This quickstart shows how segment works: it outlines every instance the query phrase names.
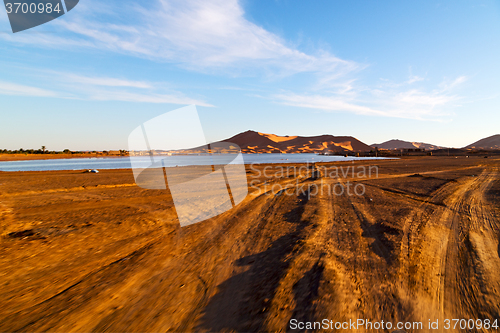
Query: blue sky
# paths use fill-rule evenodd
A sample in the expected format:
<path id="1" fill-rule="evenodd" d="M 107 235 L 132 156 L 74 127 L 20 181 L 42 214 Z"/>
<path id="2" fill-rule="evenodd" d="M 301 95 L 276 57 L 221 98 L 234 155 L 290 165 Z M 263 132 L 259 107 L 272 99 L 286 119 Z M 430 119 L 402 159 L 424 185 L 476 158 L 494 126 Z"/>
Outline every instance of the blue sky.
<path id="1" fill-rule="evenodd" d="M 192 0 L 110 1 L 82 0 L 77 7 L 59 19 L 23 32 L 12 34 L 5 10 L 0 10 L 0 149 L 36 148 L 86 150 L 126 149 L 128 135 L 138 125 L 165 112 L 196 103 L 208 142 L 219 140 L 249 129 L 281 135 L 351 135 L 368 144 L 397 139 L 427 142 L 444 146 L 461 147 L 485 137 L 500 133 L 500 64 L 500 4 L 495 1 L 352 1 Z"/>

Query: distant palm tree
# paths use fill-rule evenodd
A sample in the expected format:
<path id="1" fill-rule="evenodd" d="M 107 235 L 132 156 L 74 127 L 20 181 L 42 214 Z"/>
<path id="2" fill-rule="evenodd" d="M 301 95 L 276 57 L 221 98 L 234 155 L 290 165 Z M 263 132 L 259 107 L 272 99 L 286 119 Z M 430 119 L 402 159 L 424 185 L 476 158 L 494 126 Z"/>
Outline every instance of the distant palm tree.
<path id="1" fill-rule="evenodd" d="M 42 146 L 41 148 L 43 153 L 45 153 L 46 146 Z"/>

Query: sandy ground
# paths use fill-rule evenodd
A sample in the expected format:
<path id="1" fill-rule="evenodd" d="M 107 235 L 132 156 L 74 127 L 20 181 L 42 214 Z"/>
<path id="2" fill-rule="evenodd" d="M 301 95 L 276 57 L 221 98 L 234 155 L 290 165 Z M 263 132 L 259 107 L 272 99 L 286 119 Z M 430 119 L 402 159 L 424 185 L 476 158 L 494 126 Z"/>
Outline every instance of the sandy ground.
<path id="1" fill-rule="evenodd" d="M 266 178 L 257 170 L 247 169 L 248 179 L 254 181 L 250 195 L 235 208 L 207 221 L 180 228 L 169 191 L 142 189 L 136 186 L 130 170 L 105 170 L 96 175 L 77 171 L 0 173 L 0 331 L 45 332 L 225 332 L 292 331 L 289 320 L 312 321 L 326 319 L 337 321 L 364 319 L 388 322 L 441 320 L 448 318 L 471 319 L 499 319 L 500 313 L 500 159 L 423 157 L 410 159 L 332 164 L 324 164 L 331 170 L 336 166 L 379 166 L 379 175 L 370 179 L 351 177 L 313 179 L 306 171 L 298 176 Z M 326 189 L 348 182 L 365 185 L 365 195 L 333 195 Z M 273 194 L 271 186 L 292 186 L 280 195 Z M 432 332 L 459 332 L 459 329 L 440 330 Z M 313 194 L 316 187 L 326 190 Z M 306 192 L 294 190 L 305 186 Z"/>

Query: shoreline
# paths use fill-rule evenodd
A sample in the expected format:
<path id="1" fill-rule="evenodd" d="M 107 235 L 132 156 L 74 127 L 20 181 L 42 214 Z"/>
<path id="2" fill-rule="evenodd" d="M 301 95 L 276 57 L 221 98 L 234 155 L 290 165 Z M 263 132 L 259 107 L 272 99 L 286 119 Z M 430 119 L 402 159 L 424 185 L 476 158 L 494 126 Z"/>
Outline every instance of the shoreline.
<path id="1" fill-rule="evenodd" d="M 357 163 L 376 162 L 396 160 L 401 158 L 391 158 L 381 157 L 377 158 L 373 157 L 348 157 L 350 158 L 327 161 L 314 161 L 308 160 L 290 161 L 286 160 L 266 161 L 256 161 L 243 163 L 248 167 L 252 165 L 267 166 L 286 165 L 290 167 L 296 165 L 310 165 L 314 164 L 318 165 L 324 165 L 352 163 Z M 50 167 L 45 170 L 41 168 L 36 168 L 28 169 L 28 167 L 22 167 L 17 170 L 7 167 L 2 167 L 2 163 L 17 163 L 15 162 L 35 163 L 38 161 L 59 160 L 52 158 L 54 159 L 40 160 L 35 159 L 27 160 L 20 160 L 0 161 L 0 172 L 4 173 L 9 172 L 21 172 L 25 173 L 32 172 L 49 172 L 60 171 L 75 172 L 79 173 L 91 169 L 96 169 L 100 171 L 111 170 L 132 170 L 132 168 L 123 165 L 117 165 L 117 167 L 104 167 L 104 165 L 85 165 L 85 162 L 74 165 L 74 168 L 49 169 Z M 188 167 L 204 167 L 207 165 L 201 164 L 192 164 L 186 165 L 181 164 L 173 166 L 175 165 L 163 166 L 167 168 Z M 120 156 L 114 156 L 110 159 L 115 159 Z M 107 159 L 107 157 L 102 157 L 98 159 Z M 213 164 L 217 166 L 222 164 Z M 125 156 L 121 156 L 122 159 Z"/>
<path id="2" fill-rule="evenodd" d="M 113 155 L 91 154 L 0 154 L 0 162 L 19 161 L 43 160 L 58 159 L 65 159 L 88 158 L 116 158 L 131 157 L 128 155 Z M 279 155 L 291 155 L 312 154 L 316 155 L 320 157 L 325 156 L 334 156 L 345 157 L 344 155 L 318 155 L 314 153 L 294 153 L 290 154 L 268 153 L 264 154 L 246 153 L 241 153 L 244 155 L 270 155 L 274 154 Z M 394 157 L 387 157 L 381 156 L 377 157 L 371 156 L 347 156 L 347 157 L 373 159 L 381 158 L 388 158 L 390 159 Z M 191 156 L 181 154 L 177 156 Z M 199 154 L 194 154 L 195 157 Z M 399 158 L 397 156 L 393 158 Z"/>
<path id="3" fill-rule="evenodd" d="M 320 167 L 324 166 L 329 167 L 335 166 L 336 164 L 343 165 L 347 164 L 352 165 L 361 165 L 365 164 L 370 165 L 382 163 L 385 164 L 400 161 L 424 160 L 438 162 L 448 160 L 454 160 L 457 158 L 444 156 L 443 157 L 405 156 L 406 157 L 392 158 L 366 159 L 361 158 L 358 160 L 333 161 L 315 162 L 316 166 Z M 14 174 L 52 174 L 56 173 L 73 174 L 84 174 L 90 168 L 84 168 L 80 169 L 52 170 L 30 170 L 8 171 L 0 170 L 0 174 L 4 175 L 9 173 Z M 250 168 L 252 164 L 259 168 L 286 166 L 287 168 L 296 167 L 313 164 L 310 162 L 292 162 L 288 163 L 280 161 L 273 163 L 269 162 L 263 163 L 245 163 L 245 167 Z M 109 173 L 115 171 L 128 171 L 132 173 L 132 168 L 114 168 L 110 169 L 98 168 L 100 173 Z M 191 165 L 187 166 L 171 166 L 167 168 L 190 168 L 205 167 L 205 165 Z M 473 157 L 466 160 L 472 161 L 481 157 Z M 498 161 L 500 158 L 493 158 L 492 161 Z"/>

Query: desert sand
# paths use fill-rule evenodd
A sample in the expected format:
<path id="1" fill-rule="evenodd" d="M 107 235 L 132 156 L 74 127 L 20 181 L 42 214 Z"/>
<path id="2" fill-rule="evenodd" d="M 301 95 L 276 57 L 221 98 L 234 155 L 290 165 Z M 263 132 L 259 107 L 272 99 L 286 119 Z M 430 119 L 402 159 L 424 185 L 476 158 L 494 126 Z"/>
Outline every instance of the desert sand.
<path id="1" fill-rule="evenodd" d="M 316 178 L 306 175 L 265 179 L 247 167 L 247 177 L 256 181 L 247 198 L 235 208 L 209 220 L 181 228 L 178 223 L 172 199 L 168 191 L 141 189 L 135 185 L 131 170 L 105 170 L 96 175 L 74 171 L 40 172 L 0 172 L 0 331 L 43 332 L 220 332 L 290 331 L 290 318 L 300 321 L 365 319 L 391 321 L 423 321 L 450 318 L 498 318 L 500 311 L 500 159 L 431 157 L 323 164 L 327 167 L 378 165 L 378 178 Z M 327 185 L 347 181 L 364 184 L 366 191 L 362 196 L 296 193 L 290 187 L 288 195 L 274 195 L 266 184 Z"/>

